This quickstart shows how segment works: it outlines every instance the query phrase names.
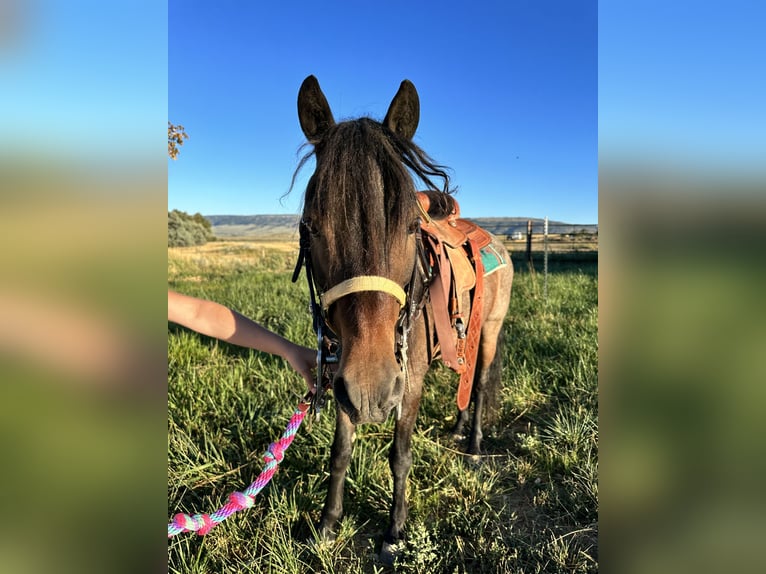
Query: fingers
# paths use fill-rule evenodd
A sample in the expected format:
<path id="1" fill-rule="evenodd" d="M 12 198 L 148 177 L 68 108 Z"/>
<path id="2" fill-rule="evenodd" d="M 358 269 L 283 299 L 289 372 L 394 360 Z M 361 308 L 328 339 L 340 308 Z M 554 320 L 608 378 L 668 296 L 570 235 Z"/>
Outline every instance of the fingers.
<path id="1" fill-rule="evenodd" d="M 308 391 L 313 394 L 317 393 L 316 392 L 316 380 L 313 374 L 316 369 L 311 369 L 307 372 L 304 370 L 303 375 L 307 385 Z"/>

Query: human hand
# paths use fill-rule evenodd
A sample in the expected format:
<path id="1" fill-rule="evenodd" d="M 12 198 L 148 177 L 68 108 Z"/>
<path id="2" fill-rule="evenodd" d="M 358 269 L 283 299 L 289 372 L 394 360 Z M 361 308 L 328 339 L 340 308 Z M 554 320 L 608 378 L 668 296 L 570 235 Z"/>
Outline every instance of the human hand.
<path id="1" fill-rule="evenodd" d="M 312 393 L 316 393 L 316 361 L 317 354 L 316 350 L 294 344 L 292 344 L 289 350 L 286 354 L 285 358 L 296 372 L 302 375 L 307 385 L 308 391 Z"/>

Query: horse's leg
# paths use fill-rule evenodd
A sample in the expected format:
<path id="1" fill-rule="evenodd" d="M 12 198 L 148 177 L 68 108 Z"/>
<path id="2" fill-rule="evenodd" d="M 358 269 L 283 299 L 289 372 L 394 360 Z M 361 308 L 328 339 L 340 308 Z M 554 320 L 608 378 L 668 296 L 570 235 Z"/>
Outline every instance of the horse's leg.
<path id="1" fill-rule="evenodd" d="M 469 406 L 465 410 L 458 410 L 457 419 L 455 424 L 450 432 L 450 434 L 453 440 L 461 440 L 464 435 L 464 428 L 469 418 Z"/>
<path id="2" fill-rule="evenodd" d="M 343 504 L 344 482 L 346 473 L 351 457 L 353 446 L 352 440 L 355 427 L 343 410 L 338 407 L 334 439 L 331 450 L 331 466 L 330 477 L 327 495 L 320 519 L 318 533 L 321 539 L 334 540 L 335 536 L 335 527 L 343 512 Z"/>
<path id="3" fill-rule="evenodd" d="M 476 373 L 473 385 L 473 393 L 474 411 L 467 451 L 468 455 L 477 455 L 481 453 L 481 442 L 483 437 L 482 424 L 487 404 L 496 406 L 500 389 L 500 385 L 502 365 L 502 347 L 503 343 L 502 328 L 502 321 L 495 324 L 486 324 L 482 332 Z"/>
<path id="4" fill-rule="evenodd" d="M 479 455 L 481 452 L 481 443 L 483 436 L 481 425 L 486 396 L 485 391 L 488 375 L 488 369 L 479 368 L 475 377 L 473 393 L 474 409 L 470 435 L 468 443 L 467 454 L 472 455 Z"/>
<path id="5" fill-rule="evenodd" d="M 482 438 L 481 422 L 484 409 L 487 389 L 492 386 L 489 383 L 490 370 L 487 366 L 494 359 L 488 357 L 494 356 L 494 337 L 490 346 L 487 342 L 486 331 L 483 331 L 477 358 L 477 363 L 472 384 L 471 398 L 468 407 L 463 410 L 458 410 L 457 419 L 451 433 L 453 440 L 462 440 L 464 436 L 464 429 L 470 417 L 470 406 L 474 406 L 467 454 L 479 454 L 480 445 Z M 492 335 L 497 336 L 493 328 Z"/>
<path id="6" fill-rule="evenodd" d="M 406 488 L 407 480 L 412 463 L 411 441 L 422 391 L 422 374 L 415 376 L 411 375 L 410 384 L 412 389 L 404 396 L 401 418 L 396 422 L 393 442 L 389 455 L 389 463 L 393 478 L 393 499 L 390 514 L 390 525 L 386 532 L 381 550 L 380 559 L 384 564 L 392 565 L 397 555 L 396 543 L 402 539 L 404 526 L 408 513 L 408 507 L 406 497 Z"/>

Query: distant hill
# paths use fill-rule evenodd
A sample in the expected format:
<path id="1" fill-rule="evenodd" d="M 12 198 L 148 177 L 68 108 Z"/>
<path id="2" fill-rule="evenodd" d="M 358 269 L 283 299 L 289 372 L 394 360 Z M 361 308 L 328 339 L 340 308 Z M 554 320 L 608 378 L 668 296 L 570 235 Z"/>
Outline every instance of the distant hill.
<path id="1" fill-rule="evenodd" d="M 296 215 L 211 215 L 206 217 L 211 224 L 213 233 L 220 238 L 286 239 L 298 236 L 298 225 L 300 217 Z"/>
<path id="2" fill-rule="evenodd" d="M 282 239 L 298 238 L 297 232 L 300 215 L 206 215 L 205 218 L 211 223 L 213 234 L 220 238 Z M 515 217 L 487 217 L 483 218 L 467 218 L 498 236 L 509 236 L 516 232 L 526 233 L 527 221 L 531 219 L 533 223 L 533 233 L 538 234 L 543 232 L 544 220 L 539 218 Z M 549 233 L 577 233 L 583 231 L 587 233 L 598 233 L 598 224 L 588 224 L 568 223 L 549 220 Z"/>

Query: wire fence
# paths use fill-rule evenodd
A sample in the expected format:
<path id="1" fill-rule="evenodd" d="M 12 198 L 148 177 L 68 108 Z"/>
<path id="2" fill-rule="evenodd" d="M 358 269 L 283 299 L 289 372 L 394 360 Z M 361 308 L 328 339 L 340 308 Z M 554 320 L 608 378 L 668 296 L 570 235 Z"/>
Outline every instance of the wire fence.
<path id="1" fill-rule="evenodd" d="M 508 233 L 501 236 L 506 246 L 510 251 L 515 262 L 541 263 L 547 267 L 547 260 L 556 261 L 597 261 L 598 255 L 598 226 L 594 224 L 569 224 L 551 223 L 546 219 L 539 220 L 527 220 L 526 225 L 520 224 Z"/>
<path id="2" fill-rule="evenodd" d="M 547 302 L 548 294 L 549 262 L 553 265 L 553 270 L 569 269 L 573 266 L 580 268 L 588 268 L 598 264 L 598 226 L 594 224 L 585 225 L 550 223 L 547 218 L 541 220 L 528 220 L 525 226 L 517 226 L 504 236 L 500 235 L 511 255 L 514 265 L 518 270 L 526 269 L 532 272 L 541 272 L 543 276 L 543 297 Z"/>
<path id="3" fill-rule="evenodd" d="M 511 256 L 514 266 L 518 270 L 527 270 L 533 273 L 542 273 L 543 281 L 543 297 L 546 302 L 548 297 L 549 261 L 554 272 L 575 268 L 592 270 L 598 263 L 598 226 L 594 224 L 570 224 L 550 223 L 547 217 L 541 220 L 528 220 L 525 225 L 519 224 L 504 234 L 494 233 L 502 239 Z"/>

